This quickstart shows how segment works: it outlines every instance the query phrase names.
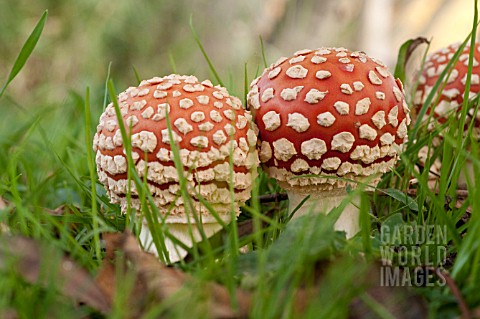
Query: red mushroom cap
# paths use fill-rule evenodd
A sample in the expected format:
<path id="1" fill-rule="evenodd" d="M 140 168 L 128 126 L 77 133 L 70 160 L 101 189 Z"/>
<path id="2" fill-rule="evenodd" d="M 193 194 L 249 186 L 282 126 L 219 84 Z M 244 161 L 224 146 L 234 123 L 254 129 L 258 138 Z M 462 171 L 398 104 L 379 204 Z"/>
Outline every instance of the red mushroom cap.
<path id="1" fill-rule="evenodd" d="M 219 214 L 230 212 L 231 200 L 229 183 L 232 169 L 237 212 L 240 203 L 248 201 L 258 159 L 255 147 L 257 140 L 250 114 L 243 109 L 239 99 L 230 95 L 225 88 L 214 86 L 208 80 L 200 83 L 194 76 L 171 75 L 161 78 L 154 78 L 143 82 L 137 87 L 131 87 L 118 95 L 120 109 L 127 132 L 131 128 L 131 141 L 136 169 L 142 178 L 147 168 L 147 182 L 157 207 L 165 214 L 168 210 L 170 220 L 185 221 L 182 199 L 179 195 L 179 180 L 173 159 L 167 126 L 166 115 L 168 110 L 174 141 L 177 145 L 188 183 L 188 191 L 196 205 L 198 212 L 208 216 L 206 208 L 198 202 L 198 193 L 214 207 Z M 101 116 L 93 144 L 96 155 L 97 170 L 100 182 L 104 184 L 112 202 L 121 204 L 122 209 L 126 209 L 127 175 L 127 163 L 123 142 L 113 104 L 110 104 Z M 133 206 L 137 208 L 141 205 L 132 182 Z M 230 154 L 232 154 L 233 168 L 230 168 Z"/>
<path id="2" fill-rule="evenodd" d="M 260 148 L 260 159 L 269 175 L 282 183 L 285 188 L 301 185 L 317 189 L 328 189 L 345 186 L 345 182 L 336 179 L 320 177 L 310 177 L 294 178 L 300 175 L 311 174 L 327 176 L 336 176 L 358 180 L 371 175 L 379 175 L 389 170 L 396 162 L 401 146 L 407 137 L 407 126 L 410 120 L 401 82 L 394 79 L 384 64 L 367 56 L 362 52 L 351 52 L 343 48 L 322 48 L 315 50 L 305 50 L 299 51 L 289 58 L 282 58 L 265 70 L 261 76 L 252 82 L 248 98 L 248 107 L 251 111 L 259 130 Z"/>
<path id="3" fill-rule="evenodd" d="M 432 106 L 427 109 L 427 114 L 431 113 L 432 107 L 434 111 L 434 117 L 440 122 L 445 122 L 447 114 L 455 110 L 459 111 L 463 102 L 469 61 L 470 45 L 467 44 L 453 68 L 445 86 L 439 97 L 438 102 L 435 106 Z M 422 107 L 438 79 L 440 75 L 445 69 L 455 53 L 459 48 L 460 43 L 456 43 L 439 50 L 429 55 L 426 60 L 423 69 L 419 78 L 419 84 L 415 93 L 414 102 L 417 111 Z M 474 57 L 469 98 L 471 98 L 480 92 L 480 43 L 475 43 Z M 480 121 L 476 121 L 475 126 L 480 128 Z M 479 113 L 476 117 L 480 117 Z"/>

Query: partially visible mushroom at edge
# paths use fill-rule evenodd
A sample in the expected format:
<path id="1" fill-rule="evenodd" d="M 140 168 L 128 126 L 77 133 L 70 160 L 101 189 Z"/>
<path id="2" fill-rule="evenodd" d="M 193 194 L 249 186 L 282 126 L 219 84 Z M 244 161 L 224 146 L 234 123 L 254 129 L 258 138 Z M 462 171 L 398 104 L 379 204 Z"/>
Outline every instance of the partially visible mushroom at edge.
<path id="1" fill-rule="evenodd" d="M 257 140 L 255 129 L 248 111 L 244 110 L 239 99 L 230 95 L 225 88 L 213 85 L 207 80 L 200 83 L 195 76 L 170 75 L 162 78 L 158 77 L 141 82 L 138 87 L 131 87 L 118 95 L 119 108 L 127 131 L 131 128 L 130 137 L 135 168 L 141 179 L 146 178 L 149 190 L 156 206 L 165 219 L 169 232 L 189 247 L 202 238 L 192 215 L 197 213 L 207 238 L 219 231 L 221 226 L 200 201 L 200 196 L 209 203 L 223 221 L 228 224 L 233 216 L 240 214 L 240 206 L 249 199 L 253 181 L 257 175 L 258 156 L 255 148 Z M 105 187 L 112 202 L 120 205 L 123 212 L 127 211 L 127 161 L 122 137 L 113 104 L 109 104 L 102 116 L 93 141 L 99 180 Z M 195 212 L 188 211 L 180 194 L 179 180 L 171 146 L 172 142 L 177 145 L 187 184 L 187 190 Z M 166 244 L 171 263 L 186 257 L 186 251 L 166 239 Z M 152 243 L 152 237 L 145 221 L 140 238 L 148 251 L 159 254 Z M 139 212 L 141 204 L 135 185 L 131 182 L 131 205 Z M 232 204 L 230 180 L 232 181 L 235 200 Z M 167 112 L 171 127 L 171 133 L 167 127 Z M 191 226 L 192 236 L 188 233 Z"/>
<path id="2" fill-rule="evenodd" d="M 470 49 L 470 44 L 467 44 L 461 53 L 458 60 L 453 66 L 452 70 L 447 76 L 445 86 L 441 86 L 442 90 L 435 95 L 433 101 L 436 104 L 428 105 L 425 117 L 432 116 L 433 122 L 429 122 L 429 130 L 432 130 L 435 124 L 441 125 L 447 121 L 447 117 L 452 115 L 456 117 L 460 116 L 460 113 L 464 99 L 465 87 L 467 79 Z M 419 73 L 418 85 L 414 94 L 414 114 L 418 113 L 426 101 L 441 73 L 446 69 L 448 64 L 452 59 L 455 53 L 460 47 L 460 43 L 455 43 L 428 55 L 423 68 Z M 469 99 L 475 98 L 480 91 L 480 43 L 475 43 L 473 64 L 470 87 L 468 94 Z M 474 115 L 474 110 L 470 109 L 467 113 L 465 130 L 471 121 L 474 121 L 473 132 L 475 138 L 480 139 L 480 112 Z M 467 165 L 465 165 L 465 169 L 460 176 L 459 183 L 463 184 L 466 181 L 464 172 L 473 177 L 473 170 L 472 163 L 467 160 Z M 427 161 L 424 155 L 428 153 L 428 147 L 424 147 L 419 155 L 419 161 L 421 165 L 425 165 Z M 441 164 L 438 159 L 432 163 L 432 167 L 426 167 L 433 172 L 438 172 Z M 442 133 L 433 139 L 433 147 L 437 147 L 440 143 L 442 138 Z M 434 153 L 431 149 L 429 153 Z"/>

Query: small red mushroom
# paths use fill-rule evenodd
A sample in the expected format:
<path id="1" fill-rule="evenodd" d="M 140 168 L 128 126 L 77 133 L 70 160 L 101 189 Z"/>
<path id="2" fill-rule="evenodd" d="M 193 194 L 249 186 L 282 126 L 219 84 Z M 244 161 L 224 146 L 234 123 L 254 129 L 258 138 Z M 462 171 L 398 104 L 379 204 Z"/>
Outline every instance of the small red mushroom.
<path id="1" fill-rule="evenodd" d="M 195 76 L 170 75 L 162 78 L 158 77 L 141 82 L 138 87 L 131 87 L 119 94 L 118 101 L 125 127 L 131 129 L 132 156 L 139 176 L 146 179 L 154 202 L 163 216 L 170 232 L 179 240 L 192 248 L 192 242 L 200 240 L 201 236 L 192 214 L 197 213 L 203 225 L 203 230 L 208 237 L 220 230 L 221 226 L 199 199 L 200 196 L 207 201 L 225 223 L 230 222 L 233 207 L 235 216 L 240 213 L 240 206 L 249 199 L 253 180 L 256 176 L 258 157 L 256 149 L 257 136 L 249 112 L 244 110 L 239 99 L 230 95 L 225 88 L 213 85 L 207 80 L 200 83 Z M 96 155 L 97 170 L 100 182 L 104 185 L 112 202 L 119 204 L 125 213 L 127 206 L 126 196 L 128 187 L 127 176 L 127 161 L 122 138 L 113 104 L 110 104 L 101 116 L 93 144 Z M 187 189 L 194 207 L 195 213 L 186 208 L 180 195 L 179 177 L 175 166 L 171 147 L 171 143 L 176 143 L 187 182 Z M 166 245 L 170 255 L 170 261 L 177 261 L 187 255 L 184 250 L 167 240 Z M 144 245 L 153 253 L 157 253 L 151 242 L 151 234 L 145 225 L 140 236 Z M 140 209 L 141 201 L 138 194 L 132 182 L 132 207 Z M 167 112 L 171 124 L 173 141 L 171 141 L 166 119 Z M 233 204 L 230 188 L 230 180 L 235 194 Z M 192 228 L 192 234 L 189 233 L 190 223 Z"/>
<path id="2" fill-rule="evenodd" d="M 434 96 L 433 102 L 438 102 L 428 106 L 426 114 L 429 115 L 433 112 L 433 119 L 439 123 L 445 123 L 449 115 L 459 116 L 462 105 L 464 101 L 465 86 L 467 77 L 470 51 L 470 44 L 467 44 L 463 50 L 457 62 L 453 67 L 450 74 L 446 79 L 446 83 L 441 92 L 438 92 L 439 96 Z M 455 43 L 430 54 L 424 63 L 424 67 L 419 76 L 419 84 L 414 95 L 414 105 L 417 114 L 431 92 L 441 73 L 445 70 L 455 53 L 459 49 L 460 43 Z M 473 64 L 469 94 L 469 99 L 475 97 L 480 91 L 480 43 L 476 43 L 474 49 Z M 474 121 L 474 136 L 480 137 L 480 112 L 473 115 L 474 109 L 468 111 L 466 126 L 467 127 L 470 121 Z M 419 154 L 419 161 L 421 165 L 425 165 L 426 161 L 426 157 L 421 155 L 428 154 L 428 147 L 424 147 Z M 471 161 L 467 160 L 466 169 L 467 174 L 473 176 L 473 169 Z M 432 167 L 428 168 L 433 172 L 438 171 L 441 164 L 437 159 Z M 438 136 L 433 142 L 434 146 L 439 146 L 442 137 Z M 463 172 L 460 176 L 459 183 L 465 183 L 465 176 Z M 435 174 L 431 179 L 437 179 Z"/>
<path id="3" fill-rule="evenodd" d="M 328 212 L 347 196 L 346 185 L 358 186 L 346 180 L 366 182 L 373 186 L 377 184 L 382 174 L 390 170 L 395 164 L 407 135 L 407 130 L 410 120 L 401 82 L 393 77 L 385 65 L 361 52 L 352 52 L 343 48 L 322 48 L 314 50 L 301 50 L 289 58 L 282 58 L 265 70 L 261 76 L 252 82 L 247 104 L 259 129 L 260 159 L 267 174 L 278 181 L 281 187 L 287 190 L 291 212 L 307 194 L 311 198 L 296 215 L 300 215 L 314 207 Z M 337 222 L 336 229 L 345 230 L 349 238 L 358 231 L 358 209 L 350 204 Z"/>
<path id="4" fill-rule="evenodd" d="M 445 122 L 447 114 L 454 112 L 458 112 L 463 102 L 469 62 L 470 45 L 467 44 L 446 80 L 446 85 L 440 93 L 439 91 L 438 103 L 427 108 L 427 114 L 434 112 L 433 116 L 441 122 Z M 422 71 L 419 78 L 419 84 L 415 93 L 414 100 L 414 104 L 417 111 L 422 107 L 438 79 L 440 74 L 444 71 L 455 53 L 459 48 L 460 43 L 456 43 L 439 50 L 429 55 L 426 60 Z M 475 96 L 480 92 L 480 43 L 475 44 L 474 56 L 469 95 L 469 99 Z M 470 116 L 477 119 L 475 127 L 480 128 L 480 114 L 473 115 L 470 111 Z"/>

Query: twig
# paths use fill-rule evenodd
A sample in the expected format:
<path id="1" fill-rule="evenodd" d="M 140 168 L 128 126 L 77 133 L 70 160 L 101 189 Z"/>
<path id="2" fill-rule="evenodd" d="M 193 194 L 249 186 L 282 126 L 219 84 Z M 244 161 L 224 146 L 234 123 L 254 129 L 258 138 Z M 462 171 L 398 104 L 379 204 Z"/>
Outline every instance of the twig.
<path id="1" fill-rule="evenodd" d="M 239 237 L 243 237 L 252 234 L 254 230 L 253 221 L 253 219 L 249 219 L 238 223 L 238 235 Z M 263 215 L 267 217 L 272 218 L 275 214 L 276 209 L 271 209 L 266 212 Z M 262 227 L 263 227 L 267 224 L 264 222 L 262 222 Z"/>
<path id="2" fill-rule="evenodd" d="M 469 309 L 455 281 L 454 280 L 447 272 L 440 268 L 427 267 L 427 269 L 433 270 L 437 276 L 437 277 L 442 278 L 444 279 L 447 285 L 450 289 L 458 304 L 462 314 L 462 318 L 465 319 L 471 319 L 473 318 Z"/>
<path id="3" fill-rule="evenodd" d="M 457 189 L 456 192 L 456 197 L 459 199 L 463 199 L 467 198 L 469 194 L 468 191 L 469 190 Z M 409 195 L 413 196 L 417 194 L 417 189 L 409 189 L 405 192 Z M 435 193 L 437 195 L 439 194 L 437 190 Z"/>
<path id="4" fill-rule="evenodd" d="M 465 319 L 471 319 L 472 317 L 470 313 L 470 311 L 455 281 L 445 272 L 440 270 L 445 279 L 447 284 L 452 292 L 452 293 L 456 299 L 459 305 L 459 307 L 462 313 L 462 317 Z"/>
<path id="5" fill-rule="evenodd" d="M 259 198 L 260 203 L 267 203 L 279 201 L 283 201 L 288 199 L 288 195 L 285 193 L 273 193 L 275 194 L 260 195 Z M 468 190 L 464 189 L 457 189 L 456 191 L 456 195 L 457 199 L 463 199 L 468 198 L 469 194 Z M 379 196 L 388 196 L 388 195 L 385 190 L 381 189 L 377 189 L 379 190 L 371 191 L 367 191 L 367 193 L 372 194 L 376 193 Z M 417 189 L 409 189 L 404 192 L 408 195 L 413 196 L 417 195 Z M 435 195 L 436 195 L 440 194 L 436 190 Z"/>
<path id="6" fill-rule="evenodd" d="M 259 199 L 260 203 L 268 203 L 272 202 L 283 201 L 288 199 L 288 197 L 286 193 L 275 193 L 273 194 L 268 194 L 259 196 Z"/>

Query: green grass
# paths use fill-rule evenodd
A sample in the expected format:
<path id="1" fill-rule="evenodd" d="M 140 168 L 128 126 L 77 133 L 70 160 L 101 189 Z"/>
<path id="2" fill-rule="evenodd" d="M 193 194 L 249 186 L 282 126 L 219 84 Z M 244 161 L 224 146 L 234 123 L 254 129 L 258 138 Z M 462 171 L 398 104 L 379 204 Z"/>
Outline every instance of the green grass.
<path id="1" fill-rule="evenodd" d="M 445 267 L 469 310 L 480 310 L 480 200 L 480 147 L 472 132 L 472 124 L 464 136 L 464 126 L 468 108 L 479 109 L 479 98 L 469 102 L 466 98 L 459 120 L 452 115 L 445 124 L 428 133 L 426 123 L 420 119 L 411 124 L 407 146 L 395 171 L 386 175 L 375 192 L 359 196 L 362 232 L 350 241 L 342 234 L 331 229 L 341 207 L 327 216 L 289 220 L 286 201 L 269 203 L 261 201 L 262 195 L 282 193 L 281 189 L 260 170 L 252 191 L 252 198 L 243 209 L 239 219 L 226 226 L 226 230 L 209 241 L 203 233 L 204 241 L 189 250 L 191 258 L 173 266 L 195 278 L 186 288 L 191 294 L 189 299 L 174 295 L 157 304 L 146 301 L 142 309 L 143 318 L 155 318 L 161 315 L 170 318 L 205 318 L 206 282 L 222 284 L 232 296 L 231 305 L 234 309 L 240 303 L 233 296 L 238 287 L 253 295 L 251 318 L 346 318 L 360 302 L 374 318 L 395 318 L 399 309 L 373 297 L 380 277 L 379 267 L 385 257 L 385 247 L 396 248 L 388 252 L 394 266 L 399 264 L 405 273 L 413 273 L 419 264 L 414 261 L 431 261 L 432 265 Z M 62 256 L 67 255 L 92 276 L 98 273 L 105 255 L 103 233 L 129 230 L 138 233 L 140 219 L 145 218 L 162 261 L 169 261 L 163 241 L 164 237 L 171 237 L 142 179 L 132 165 L 131 148 L 127 142 L 128 175 L 142 199 L 142 209 L 137 216 L 130 208 L 125 216 L 116 205 L 110 204 L 104 189 L 97 181 L 91 141 L 96 121 L 110 99 L 120 114 L 109 66 L 104 88 L 95 88 L 95 95 L 105 94 L 100 98 L 93 98 L 90 88 L 69 92 L 63 102 L 38 101 L 36 108 L 23 106 L 21 99 L 9 96 L 9 90 L 39 40 L 47 18 L 45 11 L 15 60 L 0 94 L 0 197 L 7 205 L 0 209 L 0 223 L 9 229 L 0 228 L 0 317 L 13 311 L 21 318 L 129 318 L 136 309 L 127 302 L 135 291 L 133 270 L 118 273 L 119 279 L 111 311 L 103 314 L 88 305 L 78 303 L 65 295 L 58 272 Z M 409 287 L 407 295 L 399 295 L 399 287 L 388 287 L 382 294 L 397 298 L 396 304 L 409 308 L 408 299 L 425 300 L 430 318 L 456 318 L 462 313 L 451 287 L 433 275 L 432 285 Z M 31 280 L 16 263 L 19 255 L 9 251 L 6 240 L 15 234 L 34 239 L 46 255 L 39 266 L 38 280 Z M 442 159 L 442 171 L 434 192 L 428 185 L 428 170 L 415 170 L 419 149 L 441 134 L 444 138 L 439 147 L 430 150 L 434 157 Z M 248 83 L 253 79 L 245 61 L 238 61 L 243 74 L 223 81 L 215 68 L 191 22 L 192 36 L 217 82 L 246 93 Z M 473 162 L 475 173 L 467 182 L 468 197 L 460 197 L 457 181 L 467 159 Z M 436 225 L 428 233 L 438 240 L 416 244 L 406 241 L 411 231 L 424 225 Z M 437 98 L 434 91 L 441 90 L 449 73 L 448 66 L 420 112 L 422 118 L 429 104 Z M 183 199 L 197 225 L 199 221 L 185 187 L 186 179 L 180 178 Z M 248 65 L 258 74 L 267 63 L 263 42 L 260 38 L 260 65 Z M 184 175 L 177 148 L 172 146 L 179 177 Z M 239 232 L 244 221 L 251 221 L 253 232 L 245 234 Z M 135 83 L 142 79 L 141 71 L 133 68 L 130 82 Z M 171 67 L 175 70 L 181 61 L 168 52 Z M 128 141 L 128 127 L 121 126 L 123 140 Z M 408 185 L 412 176 L 419 181 L 413 188 Z M 249 247 L 248 253 L 239 253 L 239 247 Z M 464 42 L 474 44 L 474 37 L 468 36 Z M 471 51 L 469 63 L 469 75 L 473 64 Z M 477 23 L 473 23 L 472 34 L 476 34 Z M 479 18 L 475 6 L 475 22 Z M 214 216 L 215 211 L 205 203 Z M 308 298 L 299 292 L 308 292 Z"/>

